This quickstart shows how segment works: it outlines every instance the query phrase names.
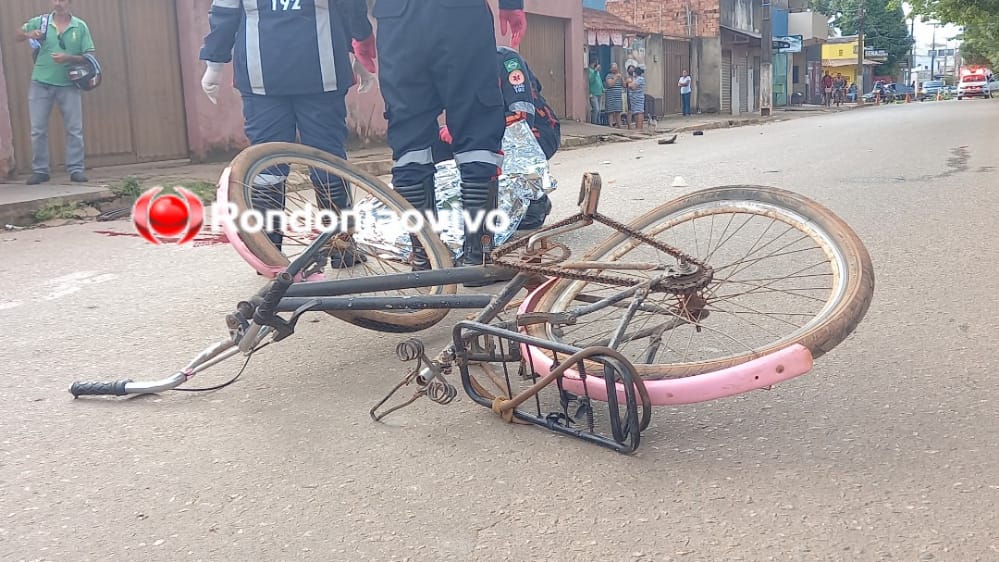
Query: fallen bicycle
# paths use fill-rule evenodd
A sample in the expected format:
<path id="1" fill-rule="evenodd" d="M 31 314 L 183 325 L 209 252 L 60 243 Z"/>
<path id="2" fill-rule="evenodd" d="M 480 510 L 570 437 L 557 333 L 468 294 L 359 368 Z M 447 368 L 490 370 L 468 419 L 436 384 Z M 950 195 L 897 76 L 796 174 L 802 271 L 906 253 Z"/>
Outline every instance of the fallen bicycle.
<path id="1" fill-rule="evenodd" d="M 490 266 L 454 267 L 451 252 L 427 225 L 416 234 L 432 264 L 429 271 L 410 271 L 382 248 L 357 242 L 357 230 L 325 231 L 308 241 L 303 252 L 291 260 L 262 233 L 230 233 L 232 245 L 257 271 L 275 277 L 225 317 L 229 336 L 206 349 L 175 374 L 158 381 L 75 382 L 70 390 L 73 395 L 134 395 L 176 389 L 206 369 L 237 355 L 248 356 L 293 334 L 304 313 L 321 311 L 365 329 L 395 333 L 418 332 L 439 324 L 454 308 L 479 310 L 473 319 L 455 323 L 450 344 L 431 358 L 418 339 L 406 339 L 395 349 L 399 359 L 415 364 L 370 415 L 375 421 L 422 398 L 445 405 L 458 398 L 455 376 L 468 397 L 509 422 L 533 424 L 626 453 L 636 451 L 654 407 L 704 402 L 769 387 L 811 371 L 814 360 L 843 342 L 865 316 L 874 292 L 873 266 L 864 245 L 845 222 L 815 202 L 792 192 L 760 186 L 727 186 L 693 192 L 663 204 L 625 225 L 599 213 L 600 176 L 586 173 L 579 192 L 579 213 L 494 249 Z M 272 143 L 251 147 L 238 156 L 220 180 L 220 196 L 242 209 L 252 208 L 254 179 L 277 162 L 335 174 L 350 186 L 352 203 L 368 197 L 399 213 L 413 208 L 387 185 L 331 155 L 299 145 Z M 598 225 L 613 232 L 576 261 L 564 235 Z M 349 247 L 366 253 L 367 259 L 351 268 L 329 272 L 330 253 Z M 498 293 L 457 294 L 457 284 L 509 277 Z M 388 402 L 403 389 L 410 396 L 389 407 Z M 366 277 L 326 279 L 349 271 Z M 799 261 L 785 267 L 773 261 L 785 258 Z M 517 306 L 515 298 L 526 289 L 527 294 Z M 749 247 L 732 251 L 729 242 Z"/>

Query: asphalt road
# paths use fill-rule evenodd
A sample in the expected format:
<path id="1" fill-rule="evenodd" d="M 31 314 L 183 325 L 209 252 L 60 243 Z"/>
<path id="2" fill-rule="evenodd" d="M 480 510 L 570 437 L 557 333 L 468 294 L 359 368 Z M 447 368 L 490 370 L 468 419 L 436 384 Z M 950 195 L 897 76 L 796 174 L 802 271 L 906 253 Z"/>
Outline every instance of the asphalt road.
<path id="1" fill-rule="evenodd" d="M 781 560 L 999 560 L 999 421 L 994 381 L 999 362 L 997 210 L 999 206 L 999 102 L 977 100 L 878 107 L 767 125 L 682 135 L 675 146 L 641 141 L 564 152 L 557 156 L 556 218 L 572 213 L 581 173 L 594 169 L 604 177 L 603 211 L 624 220 L 683 192 L 726 183 L 757 183 L 793 189 L 829 207 L 853 226 L 871 252 L 877 278 L 874 302 L 859 329 L 806 375 L 767 391 L 694 406 L 657 409 L 637 455 L 628 457 L 530 427 L 508 425 L 464 397 L 447 407 L 421 402 L 376 425 L 366 412 L 406 371 L 392 356 L 399 336 L 374 334 L 317 313 L 293 337 L 258 354 L 236 385 L 208 394 L 169 392 L 153 398 L 72 400 L 67 387 L 77 379 L 151 378 L 168 374 L 225 333 L 223 316 L 262 283 L 228 246 L 154 247 L 133 236 L 111 236 L 98 231 L 132 232 L 130 223 L 98 223 L 0 235 L 0 363 L 4 368 L 0 413 L 0 557 L 4 560 Z M 243 363 L 237 358 L 191 381 L 205 387 L 229 379 Z M 448 338 L 448 321 L 422 335 L 433 352 Z M 690 187 L 669 187 L 679 175 Z"/>

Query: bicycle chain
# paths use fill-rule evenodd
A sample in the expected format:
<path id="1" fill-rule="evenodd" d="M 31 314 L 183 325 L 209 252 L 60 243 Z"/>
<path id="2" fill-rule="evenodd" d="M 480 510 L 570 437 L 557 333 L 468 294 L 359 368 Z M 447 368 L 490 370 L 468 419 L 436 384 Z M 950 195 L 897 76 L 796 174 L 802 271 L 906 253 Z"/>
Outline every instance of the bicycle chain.
<path id="1" fill-rule="evenodd" d="M 592 219 L 641 241 L 675 258 L 697 266 L 700 271 L 678 278 L 667 278 L 655 284 L 651 289 L 681 294 L 688 294 L 704 287 L 713 279 L 713 268 L 676 248 L 660 242 L 606 216 L 596 213 L 589 217 L 580 212 L 534 233 L 535 235 L 570 225 L 581 220 Z M 552 277 L 602 283 L 619 286 L 631 286 L 635 284 L 635 278 L 608 275 L 583 273 L 578 270 L 540 265 L 535 265 L 517 260 L 503 260 L 504 257 L 517 250 L 527 246 L 532 236 L 525 236 L 518 240 L 509 242 L 493 250 L 491 255 L 495 264 L 525 272 Z"/>

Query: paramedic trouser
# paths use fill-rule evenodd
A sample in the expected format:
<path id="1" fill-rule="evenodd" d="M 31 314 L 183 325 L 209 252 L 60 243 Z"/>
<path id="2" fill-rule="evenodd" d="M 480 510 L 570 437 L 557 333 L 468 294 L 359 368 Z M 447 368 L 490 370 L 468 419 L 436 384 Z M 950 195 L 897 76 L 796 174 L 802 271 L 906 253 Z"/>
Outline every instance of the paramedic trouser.
<path id="1" fill-rule="evenodd" d="M 300 136 L 301 143 L 327 152 L 346 160 L 345 145 L 348 133 L 346 119 L 345 93 L 335 91 L 308 95 L 278 96 L 243 94 L 243 108 L 245 123 L 245 132 L 252 145 L 267 142 L 297 142 L 296 135 Z M 285 205 L 285 183 L 289 170 L 288 164 L 280 164 L 264 170 L 255 180 L 252 201 L 253 207 L 263 213 L 268 209 L 283 209 Z M 315 190 L 317 208 L 332 209 L 334 203 L 340 210 L 349 206 L 342 179 L 331 173 L 310 168 L 310 177 Z M 282 237 L 280 233 L 268 232 L 269 239 L 280 247 Z"/>
<path id="2" fill-rule="evenodd" d="M 479 199 L 478 193 L 471 193 L 497 177 L 503 159 L 500 153 L 505 126 L 505 116 L 497 66 L 493 14 L 484 0 L 377 0 L 373 12 L 378 21 L 379 80 L 386 107 L 388 142 L 394 152 L 393 183 L 397 188 L 432 183 L 435 170 L 431 147 L 438 137 L 437 118 L 444 109 L 453 142 L 452 148 L 463 180 L 463 198 Z M 426 211 L 430 207 L 420 197 L 406 198 Z"/>

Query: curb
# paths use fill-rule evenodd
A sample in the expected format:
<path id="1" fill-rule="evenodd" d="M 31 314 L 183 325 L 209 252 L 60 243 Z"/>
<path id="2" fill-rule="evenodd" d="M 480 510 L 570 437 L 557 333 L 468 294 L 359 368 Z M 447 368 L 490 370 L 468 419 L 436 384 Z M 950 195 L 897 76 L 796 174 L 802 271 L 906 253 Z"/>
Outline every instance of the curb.
<path id="1" fill-rule="evenodd" d="M 350 161 L 350 164 L 360 169 L 369 174 L 376 176 L 382 176 L 391 174 L 393 163 L 392 159 L 379 159 L 377 160 L 372 160 Z"/>
<path id="2" fill-rule="evenodd" d="M 35 212 L 49 206 L 76 203 L 97 203 L 116 199 L 118 197 L 109 189 L 102 190 L 79 194 L 48 197 L 31 200 L 5 204 L 0 204 L 0 224 L 12 224 L 16 226 L 30 226 L 38 224 L 34 217 Z"/>
<path id="3" fill-rule="evenodd" d="M 666 133 L 679 133 L 700 130 L 709 130 L 727 128 L 734 128 L 746 126 L 774 122 L 784 120 L 779 118 L 772 117 L 768 118 L 759 118 L 739 120 L 733 120 L 686 125 L 664 131 Z"/>

